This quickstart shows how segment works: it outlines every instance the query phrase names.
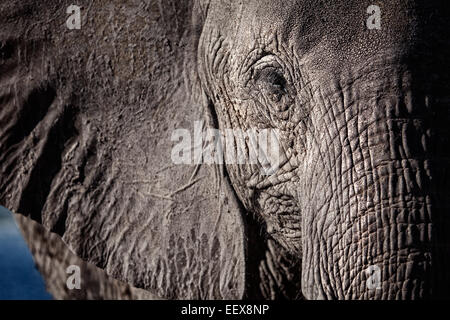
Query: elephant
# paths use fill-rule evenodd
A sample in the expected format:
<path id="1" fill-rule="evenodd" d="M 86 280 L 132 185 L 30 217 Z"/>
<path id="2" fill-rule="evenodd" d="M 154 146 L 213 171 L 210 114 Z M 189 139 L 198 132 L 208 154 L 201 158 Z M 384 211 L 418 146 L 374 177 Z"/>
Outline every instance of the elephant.
<path id="1" fill-rule="evenodd" d="M 75 255 L 103 270 L 109 276 L 163 299 L 426 299 L 450 297 L 449 138 L 450 67 L 449 8 L 440 0 L 345 1 L 281 0 L 182 0 L 76 1 L 80 11 L 80 27 L 68 27 L 73 0 L 14 0 L 0 3 L 0 204 L 39 223 L 48 231 L 58 235 Z M 193 133 L 198 122 L 202 129 L 233 130 L 274 130 L 279 147 L 276 171 L 264 175 L 261 163 L 173 163 L 174 131 L 182 129 Z M 379 15 L 377 26 L 368 27 L 374 13 Z M 250 151 L 252 142 L 246 138 L 244 148 Z M 200 147 L 207 147 L 212 141 L 200 140 Z M 224 145 L 225 155 L 233 149 Z"/>

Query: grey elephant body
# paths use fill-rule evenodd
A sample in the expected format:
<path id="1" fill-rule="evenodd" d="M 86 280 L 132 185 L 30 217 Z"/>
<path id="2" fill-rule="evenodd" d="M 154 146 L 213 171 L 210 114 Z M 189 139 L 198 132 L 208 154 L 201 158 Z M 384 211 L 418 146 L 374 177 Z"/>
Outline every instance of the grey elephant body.
<path id="1" fill-rule="evenodd" d="M 77 255 L 105 270 L 107 274 L 164 298 L 281 298 L 339 299 L 364 298 L 404 299 L 448 296 L 449 281 L 448 194 L 448 124 L 449 63 L 448 13 L 441 1 L 395 1 L 381 5 L 382 29 L 370 30 L 366 27 L 368 1 L 341 1 L 330 4 L 312 1 L 154 1 L 126 3 L 95 1 L 83 7 L 81 30 L 68 30 L 65 25 L 67 2 L 46 1 L 39 3 L 32 1 L 0 5 L 2 52 L 0 102 L 0 204 L 28 216 L 59 235 Z M 221 129 L 278 129 L 282 165 L 274 175 L 262 175 L 260 165 L 218 164 L 173 165 L 171 133 L 179 127 L 193 132 L 194 122 L 202 120 L 206 126 Z M 380 288 L 368 288 L 368 270 L 374 266 L 380 270 Z"/>

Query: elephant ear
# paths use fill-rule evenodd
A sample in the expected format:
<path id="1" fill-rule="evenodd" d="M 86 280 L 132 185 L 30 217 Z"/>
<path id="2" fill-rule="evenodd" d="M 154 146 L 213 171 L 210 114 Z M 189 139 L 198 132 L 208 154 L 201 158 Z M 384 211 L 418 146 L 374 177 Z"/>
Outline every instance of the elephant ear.
<path id="1" fill-rule="evenodd" d="M 73 252 L 103 269 L 110 275 L 137 287 L 146 289 L 163 298 L 194 299 L 235 299 L 243 297 L 245 284 L 244 227 L 240 208 L 223 168 L 218 165 L 175 165 L 171 159 L 173 130 L 182 128 L 192 132 L 195 120 L 210 123 L 207 113 L 207 101 L 196 79 L 196 43 L 201 25 L 201 6 L 191 0 L 143 1 L 77 1 L 81 11 L 81 29 L 69 29 L 66 21 L 77 18 L 70 1 L 13 0 L 1 2 L 0 8 L 0 203 L 12 211 L 30 217 L 61 237 Z"/>

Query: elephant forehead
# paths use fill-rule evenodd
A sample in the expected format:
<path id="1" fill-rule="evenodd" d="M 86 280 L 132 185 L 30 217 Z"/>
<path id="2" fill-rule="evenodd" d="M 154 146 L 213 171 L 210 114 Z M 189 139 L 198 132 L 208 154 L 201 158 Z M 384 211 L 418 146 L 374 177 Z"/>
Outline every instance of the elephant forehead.
<path id="1" fill-rule="evenodd" d="M 414 44 L 423 36 L 426 24 L 431 24 L 435 18 L 444 21 L 444 15 L 439 12 L 438 2 L 425 6 L 418 1 L 400 0 L 378 3 L 371 0 L 329 1 L 301 0 L 291 1 L 252 0 L 243 2 L 212 1 L 209 14 L 210 21 L 216 26 L 222 36 L 229 38 L 234 43 L 233 50 L 243 53 L 258 45 L 270 43 L 280 50 L 288 50 L 295 53 L 299 58 L 315 67 L 329 66 L 335 71 L 336 67 L 359 63 L 364 63 L 373 56 L 386 52 L 401 55 L 412 51 Z M 373 14 L 372 5 L 378 6 L 380 13 L 381 29 L 369 29 L 367 24 Z"/>

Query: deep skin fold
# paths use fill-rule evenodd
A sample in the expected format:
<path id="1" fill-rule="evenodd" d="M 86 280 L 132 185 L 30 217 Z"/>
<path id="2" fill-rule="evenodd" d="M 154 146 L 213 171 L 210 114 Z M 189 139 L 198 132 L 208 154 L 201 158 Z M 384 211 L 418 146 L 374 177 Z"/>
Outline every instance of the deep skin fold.
<path id="1" fill-rule="evenodd" d="M 206 35 L 202 35 L 200 43 L 202 81 L 214 104 L 221 127 L 248 129 L 255 126 L 281 129 L 280 142 L 289 161 L 270 182 L 260 177 L 259 186 L 249 188 L 248 181 L 256 176 L 258 168 L 249 166 L 227 165 L 227 169 L 236 192 L 247 210 L 261 216 L 271 237 L 292 253 L 302 258 L 302 293 L 307 298 L 347 298 L 409 299 L 447 296 L 448 278 L 444 271 L 448 266 L 449 243 L 445 231 L 448 225 L 449 188 L 446 180 L 449 162 L 445 148 L 448 137 L 446 104 L 441 103 L 448 95 L 448 40 L 439 28 L 447 24 L 442 8 L 435 2 L 428 8 L 419 7 L 420 2 L 397 1 L 383 7 L 383 30 L 371 33 L 362 26 L 347 30 L 345 24 L 363 24 L 365 9 L 370 3 L 361 2 L 313 9 L 307 1 L 293 3 L 285 3 L 275 8 L 266 3 L 249 5 L 253 12 L 246 12 L 246 8 L 234 8 L 240 17 L 234 25 L 221 24 L 216 15 L 222 8 L 211 3 L 206 21 L 215 27 Z M 381 290 L 371 290 L 366 287 L 367 268 L 373 264 L 381 268 Z M 268 70 L 262 80 L 260 70 L 254 71 L 258 63 Z M 312 21 L 318 32 L 306 33 L 311 30 L 305 21 Z M 276 111 L 280 109 L 287 110 L 281 120 Z M 210 43 L 220 43 L 212 51 Z M 270 94 L 278 94 L 277 99 L 271 100 Z M 302 236 L 290 237 L 293 231 Z"/>

